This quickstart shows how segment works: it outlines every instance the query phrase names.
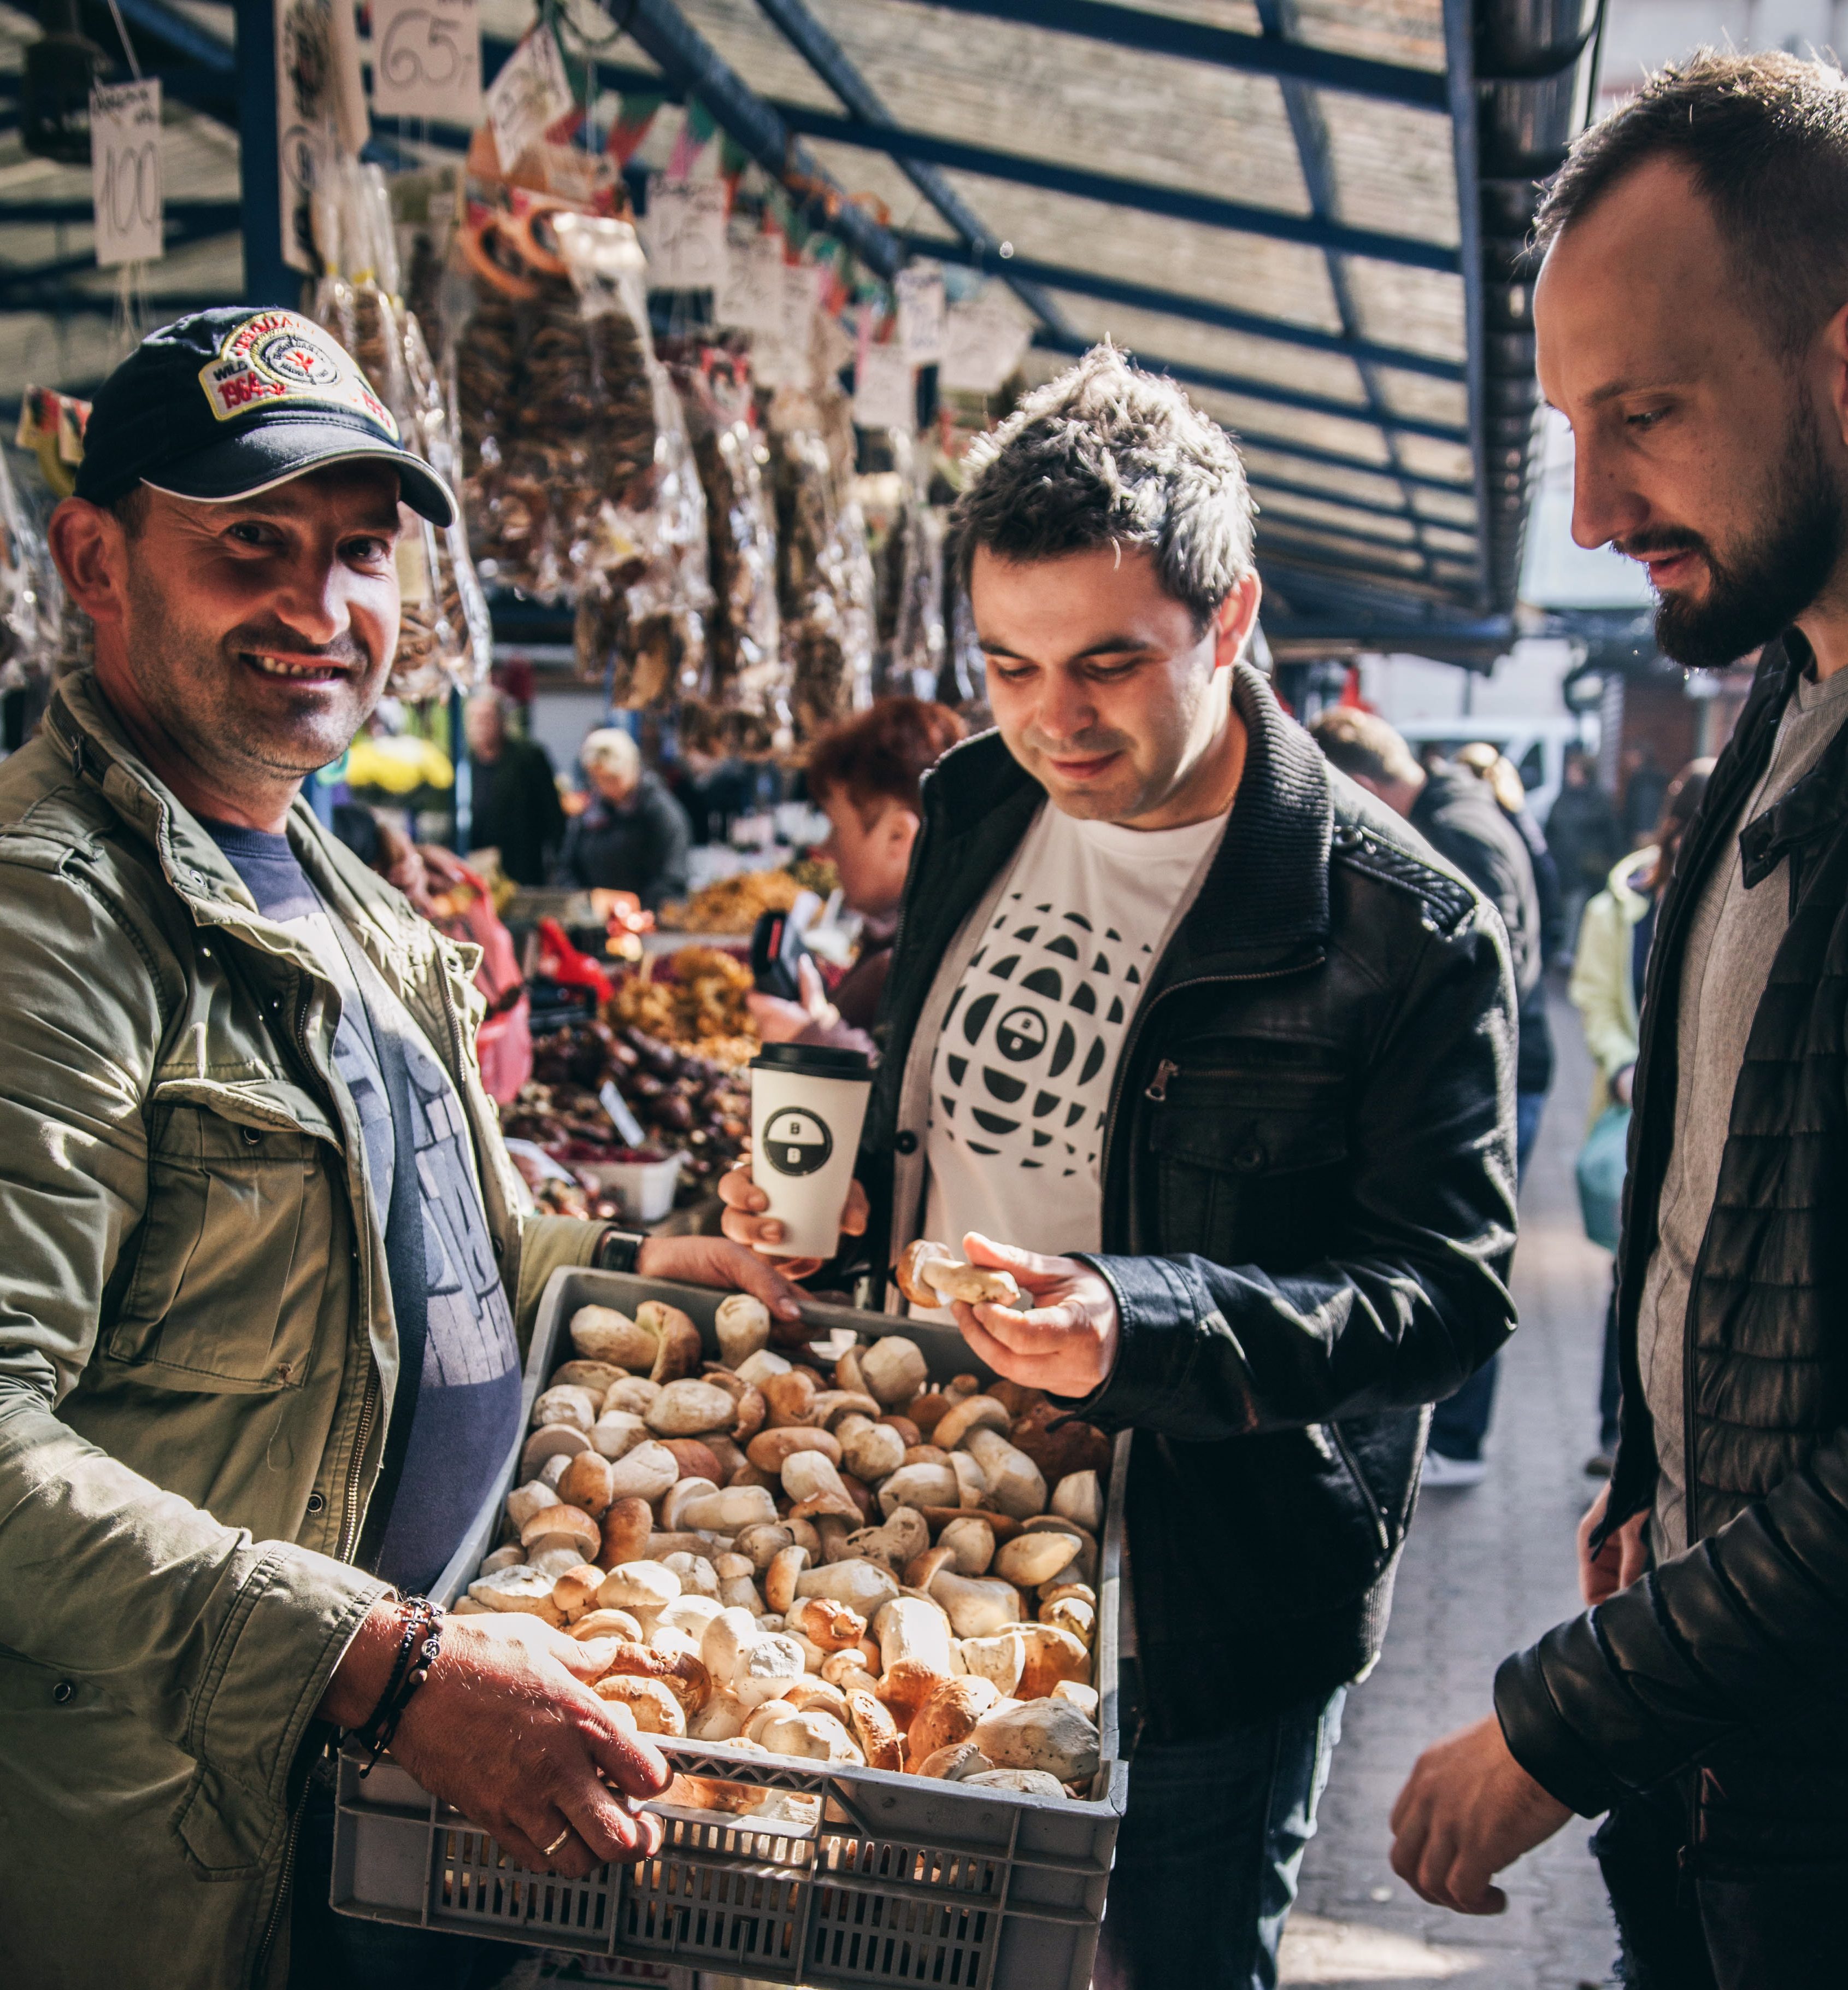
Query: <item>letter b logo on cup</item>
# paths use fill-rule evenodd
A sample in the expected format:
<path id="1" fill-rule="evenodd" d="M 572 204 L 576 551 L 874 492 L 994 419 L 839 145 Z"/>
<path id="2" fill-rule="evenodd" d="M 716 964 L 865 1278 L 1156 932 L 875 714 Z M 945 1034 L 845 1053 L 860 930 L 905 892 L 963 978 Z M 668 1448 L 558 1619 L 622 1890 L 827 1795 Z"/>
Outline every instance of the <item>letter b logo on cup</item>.
<path id="1" fill-rule="evenodd" d="M 863 1054 L 826 1045 L 767 1044 L 751 1064 L 754 1176 L 769 1201 L 765 1214 L 783 1225 L 783 1240 L 767 1249 L 771 1255 L 829 1258 L 839 1245 L 839 1222 L 851 1184 L 871 1081 L 871 1064 Z"/>
<path id="2" fill-rule="evenodd" d="M 785 1107 L 772 1114 L 765 1123 L 763 1156 L 768 1165 L 785 1176 L 801 1177 L 814 1173 L 826 1166 L 833 1151 L 833 1140 L 826 1125 L 812 1112 L 799 1107 Z"/>

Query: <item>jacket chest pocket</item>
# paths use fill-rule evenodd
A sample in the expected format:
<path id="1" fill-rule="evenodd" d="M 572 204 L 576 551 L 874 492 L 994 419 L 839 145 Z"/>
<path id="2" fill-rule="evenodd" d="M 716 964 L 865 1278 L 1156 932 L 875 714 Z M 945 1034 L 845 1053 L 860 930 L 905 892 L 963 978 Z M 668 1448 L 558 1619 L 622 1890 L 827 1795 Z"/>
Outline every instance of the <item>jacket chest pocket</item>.
<path id="1" fill-rule="evenodd" d="M 1222 1265 L 1260 1262 L 1267 1271 L 1287 1272 L 1323 1255 L 1348 1147 L 1342 1082 L 1338 1076 L 1280 1076 L 1276 1071 L 1221 1070 L 1193 1075 L 1184 1066 L 1167 1078 L 1161 1102 L 1150 1105 L 1150 1143 L 1158 1200 L 1155 1215 L 1161 1251 L 1193 1252 Z"/>
<path id="2" fill-rule="evenodd" d="M 151 1112 L 148 1206 L 131 1246 L 134 1265 L 103 1346 L 107 1358 L 131 1365 L 137 1377 L 161 1387 L 205 1392 L 257 1393 L 302 1386 L 310 1367 L 331 1240 L 332 1204 L 324 1143 L 296 1127 L 280 1126 L 274 1104 L 255 1110 L 236 1102 L 202 1103 L 190 1098 L 164 1099 L 158 1088 Z M 304 1096 L 302 1104 L 315 1121 L 320 1115 Z"/>

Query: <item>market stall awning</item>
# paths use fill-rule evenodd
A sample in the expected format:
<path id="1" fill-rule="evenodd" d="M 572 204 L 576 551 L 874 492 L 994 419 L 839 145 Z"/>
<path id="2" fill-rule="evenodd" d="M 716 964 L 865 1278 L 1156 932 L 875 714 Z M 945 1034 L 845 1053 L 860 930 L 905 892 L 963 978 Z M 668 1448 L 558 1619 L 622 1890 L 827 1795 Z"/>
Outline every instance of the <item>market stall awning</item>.
<path id="1" fill-rule="evenodd" d="M 698 103 L 738 146 L 787 185 L 819 199 L 860 260 L 885 275 L 918 256 L 987 273 L 1005 285 L 1033 329 L 1029 375 L 1043 378 L 1105 336 L 1179 381 L 1240 439 L 1258 500 L 1267 632 L 1280 654 L 1356 637 L 1488 661 L 1504 647 L 1532 481 L 1535 395 L 1525 242 L 1537 178 L 1555 164 L 1589 100 L 1597 0 L 631 0 L 606 12 L 574 0 L 565 24 L 594 56 L 599 88 Z M 154 294 L 177 307 L 232 281 L 238 80 L 232 32 L 249 8 L 120 0 L 130 31 L 188 116 L 192 152 L 223 133 L 222 156 L 169 175 L 169 251 Z M 88 175 L 63 167 L 19 181 L 0 162 L 0 336 L 34 379 L 80 387 L 105 358 L 113 286 L 85 263 Z M 528 0 L 485 0 L 486 70 L 491 76 L 537 12 Z M 0 93 L 36 25 L 0 8 Z M 85 24 L 103 46 L 115 43 L 108 6 L 85 4 Z M 381 144 L 460 144 L 466 134 L 425 130 Z M 63 370 L 29 361 L 52 321 Z"/>

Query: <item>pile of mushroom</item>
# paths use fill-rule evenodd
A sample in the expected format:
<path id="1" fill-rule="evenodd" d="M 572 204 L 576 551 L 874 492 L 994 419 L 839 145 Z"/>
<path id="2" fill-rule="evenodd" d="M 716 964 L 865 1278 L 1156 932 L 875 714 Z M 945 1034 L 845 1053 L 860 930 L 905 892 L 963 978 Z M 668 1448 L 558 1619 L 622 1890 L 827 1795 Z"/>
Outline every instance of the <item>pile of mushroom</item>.
<path id="1" fill-rule="evenodd" d="M 768 1310 L 741 1293 L 722 1302 L 715 1322 L 722 1360 L 707 1361 L 694 1323 L 674 1306 L 650 1300 L 629 1315 L 586 1306 L 569 1323 L 574 1352 L 537 1399 L 499 1546 L 455 1609 L 533 1613 L 578 1639 L 615 1639 L 613 1661 L 592 1689 L 626 1706 L 639 1729 L 815 1764 L 858 1764 L 1046 1795 L 1087 1795 L 1100 1761 L 1092 1649 L 1108 1440 L 1029 1391 L 967 1375 L 936 1388 L 916 1343 L 895 1334 L 839 1353 L 829 1374 L 771 1350 Z M 758 1817 L 782 1816 L 794 1798 L 744 1785 L 680 1777 L 672 1800 Z"/>

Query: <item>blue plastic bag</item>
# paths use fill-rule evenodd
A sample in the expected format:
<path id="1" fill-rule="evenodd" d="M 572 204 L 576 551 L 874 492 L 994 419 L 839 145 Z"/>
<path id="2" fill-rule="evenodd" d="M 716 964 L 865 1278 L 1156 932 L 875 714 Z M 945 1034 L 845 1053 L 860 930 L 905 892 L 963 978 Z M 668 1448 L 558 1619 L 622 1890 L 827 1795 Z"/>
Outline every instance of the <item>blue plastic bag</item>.
<path id="1" fill-rule="evenodd" d="M 1622 1198 L 1627 1166 L 1627 1146 L 1632 1108 L 1614 1102 L 1606 1109 L 1591 1128 L 1577 1157 L 1575 1172 L 1585 1231 L 1589 1240 L 1615 1252 L 1620 1235 Z"/>

